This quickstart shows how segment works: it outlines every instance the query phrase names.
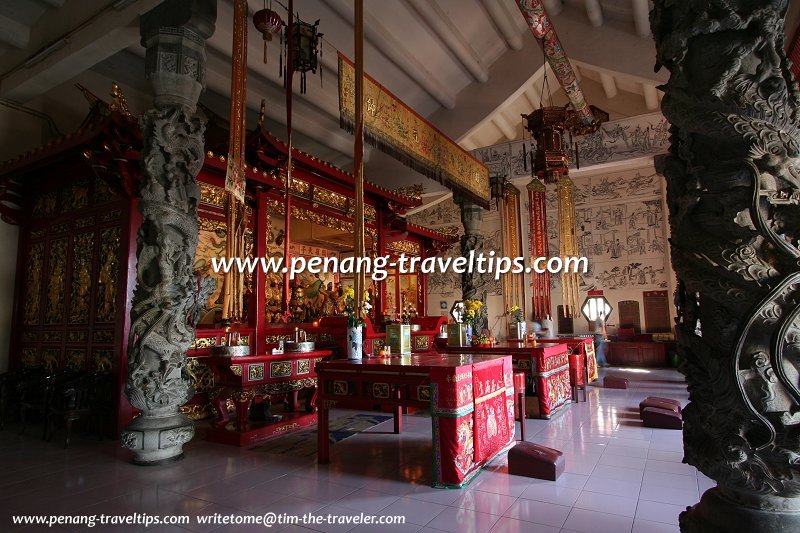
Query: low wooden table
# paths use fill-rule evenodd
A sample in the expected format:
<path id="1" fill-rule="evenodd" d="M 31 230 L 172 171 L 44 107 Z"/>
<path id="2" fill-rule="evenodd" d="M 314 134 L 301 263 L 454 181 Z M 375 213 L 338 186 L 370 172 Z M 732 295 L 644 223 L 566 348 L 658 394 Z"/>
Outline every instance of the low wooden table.
<path id="1" fill-rule="evenodd" d="M 214 374 L 215 388 L 210 395 L 217 410 L 217 418 L 206 432 L 206 439 L 215 442 L 240 446 L 248 446 L 279 435 L 313 425 L 318 421 L 314 404 L 315 394 L 308 397 L 303 410 L 298 402 L 298 392 L 305 389 L 314 389 L 317 385 L 315 364 L 332 355 L 332 350 L 316 350 L 311 352 L 237 357 L 211 356 L 204 360 Z M 280 419 L 251 427 L 249 420 L 249 411 L 252 400 L 259 397 L 263 398 L 289 394 L 288 412 L 282 413 Z M 233 429 L 228 429 L 230 421 L 226 404 L 230 398 L 236 404 L 236 416 Z"/>
<path id="2" fill-rule="evenodd" d="M 565 344 L 560 344 L 544 346 L 540 345 L 534 346 L 524 342 L 503 342 L 490 347 L 456 347 L 446 346 L 442 348 L 444 353 L 453 354 L 469 351 L 476 354 L 489 355 L 511 355 L 513 360 L 513 369 L 519 371 L 523 371 L 532 379 L 536 390 L 539 408 L 539 418 L 548 419 L 563 407 L 569 404 L 572 398 L 569 371 L 569 347 Z"/>
<path id="3" fill-rule="evenodd" d="M 596 363 L 594 342 L 592 337 L 556 337 L 554 338 L 538 338 L 537 343 L 542 345 L 565 344 L 569 347 L 570 375 L 571 384 L 577 389 L 582 388 L 586 393 L 588 384 L 598 379 L 598 368 Z"/>
<path id="4" fill-rule="evenodd" d="M 482 355 L 444 355 L 429 353 L 400 357 L 374 357 L 361 360 L 329 360 L 318 363 L 316 369 L 319 382 L 318 395 L 318 462 L 324 464 L 330 461 L 329 422 L 329 408 L 369 410 L 379 407 L 390 408 L 394 414 L 394 433 L 400 433 L 402 426 L 402 407 L 416 407 L 429 409 L 431 413 L 434 457 L 433 487 L 463 487 L 490 460 L 513 445 L 515 429 L 512 362 L 510 356 Z"/>

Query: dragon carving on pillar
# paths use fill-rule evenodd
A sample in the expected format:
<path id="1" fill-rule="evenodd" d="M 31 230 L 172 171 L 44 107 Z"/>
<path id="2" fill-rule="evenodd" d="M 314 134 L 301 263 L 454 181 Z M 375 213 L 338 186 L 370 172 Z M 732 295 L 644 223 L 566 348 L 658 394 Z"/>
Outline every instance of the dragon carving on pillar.
<path id="1" fill-rule="evenodd" d="M 691 401 L 684 411 L 684 459 L 719 484 L 704 495 L 700 503 L 681 514 L 681 531 L 786 531 L 800 525 L 800 240 L 800 97 L 784 51 L 784 18 L 789 0 L 656 0 L 651 20 L 657 51 L 657 68 L 666 67 L 671 74 L 661 106 L 671 125 L 671 153 L 657 163 L 667 180 L 673 266 L 678 277 L 676 330 Z"/>

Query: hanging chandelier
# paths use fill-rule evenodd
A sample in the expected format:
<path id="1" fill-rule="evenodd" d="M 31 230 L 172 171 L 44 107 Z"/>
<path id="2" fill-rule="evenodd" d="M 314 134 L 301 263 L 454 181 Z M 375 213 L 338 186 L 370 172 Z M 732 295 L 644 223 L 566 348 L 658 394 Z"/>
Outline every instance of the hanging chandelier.
<path id="1" fill-rule="evenodd" d="M 322 71 L 319 61 L 321 53 L 320 41 L 324 34 L 318 32 L 319 19 L 312 24 L 301 21 L 299 15 L 295 14 L 295 19 L 292 25 L 292 30 L 291 40 L 289 37 L 290 25 L 285 26 L 282 38 L 284 46 L 284 53 L 282 57 L 280 67 L 282 76 L 286 77 L 286 68 L 284 64 L 284 57 L 292 57 L 292 73 L 297 72 L 301 73 L 300 93 L 305 94 L 307 89 L 306 74 L 310 72 L 315 75 L 319 67 L 320 75 L 320 81 L 322 81 Z M 292 47 L 291 54 L 289 54 L 288 46 Z"/>

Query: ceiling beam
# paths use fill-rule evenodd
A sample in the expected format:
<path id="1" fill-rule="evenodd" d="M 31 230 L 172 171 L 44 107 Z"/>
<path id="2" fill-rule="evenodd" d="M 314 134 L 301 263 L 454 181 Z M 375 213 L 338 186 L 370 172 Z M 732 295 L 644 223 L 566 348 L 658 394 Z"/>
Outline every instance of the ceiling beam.
<path id="1" fill-rule="evenodd" d="M 30 28 L 26 25 L 0 13 L 0 28 L 2 28 L 2 32 L 0 32 L 0 41 L 16 48 L 24 48 L 28 45 L 30 38 Z"/>
<path id="2" fill-rule="evenodd" d="M 485 83 L 489 79 L 488 69 L 483 63 L 481 59 L 450 18 L 441 8 L 435 0 L 405 0 L 430 30 L 431 35 L 441 41 L 455 56 L 466 71 L 478 82 Z"/>
<path id="3" fill-rule="evenodd" d="M 601 83 L 604 91 L 607 98 L 611 99 L 617 96 L 618 92 L 615 80 L 613 76 L 605 72 L 599 72 L 600 78 Z"/>
<path id="4" fill-rule="evenodd" d="M 407 45 L 395 37 L 376 17 L 365 11 L 364 16 L 366 38 L 374 47 L 395 64 L 432 97 L 447 109 L 453 109 L 455 105 L 455 94 L 441 83 L 438 76 L 429 70 L 427 66 L 410 51 Z M 352 3 L 345 0 L 324 0 L 343 20 L 352 25 L 354 18 L 354 9 Z"/>
<path id="5" fill-rule="evenodd" d="M 649 0 L 631 0 L 632 4 L 635 27 L 638 35 L 643 38 L 647 38 L 651 36 L 651 32 L 649 16 L 650 10 L 650 4 Z"/>
<path id="6" fill-rule="evenodd" d="M 506 42 L 509 48 L 513 50 L 521 50 L 523 46 L 522 34 L 518 30 L 517 25 L 512 21 L 508 12 L 501 4 L 500 0 L 480 0 L 491 21 L 497 29 L 499 34 Z"/>
<path id="7" fill-rule="evenodd" d="M 659 99 L 658 90 L 655 86 L 647 84 L 642 84 L 643 93 L 647 109 L 653 111 L 659 109 Z"/>
<path id="8" fill-rule="evenodd" d="M 559 15 L 563 9 L 562 0 L 543 0 L 543 4 L 548 15 L 553 16 Z"/>
<path id="9" fill-rule="evenodd" d="M 599 0 L 584 0 L 586 12 L 588 18 L 593 27 L 599 27 L 603 25 L 604 21 L 602 9 Z"/>
<path id="10" fill-rule="evenodd" d="M 492 121 L 494 124 L 502 133 L 508 140 L 513 140 L 517 138 L 516 130 L 512 126 L 506 119 L 502 112 L 498 110 L 492 117 Z"/>
<path id="11" fill-rule="evenodd" d="M 162 0 L 142 0 L 117 9 L 110 5 L 94 13 L 88 20 L 66 34 L 49 41 L 48 45 L 31 54 L 23 61 L 19 63 L 0 78 L 0 96 L 24 103 L 71 79 L 77 74 L 85 71 L 119 51 L 139 42 L 139 33 L 138 22 L 139 15 L 148 11 L 159 4 Z M 64 18 L 64 14 L 54 12 L 54 16 Z"/>

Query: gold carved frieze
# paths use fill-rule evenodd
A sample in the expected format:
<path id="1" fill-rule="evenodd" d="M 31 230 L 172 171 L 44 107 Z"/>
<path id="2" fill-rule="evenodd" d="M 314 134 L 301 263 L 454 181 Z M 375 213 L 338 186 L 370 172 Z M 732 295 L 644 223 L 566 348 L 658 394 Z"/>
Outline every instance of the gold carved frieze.
<path id="1" fill-rule="evenodd" d="M 35 230 L 31 230 L 29 235 L 31 239 L 39 239 L 45 236 L 47 232 L 47 228 L 40 228 L 42 229 Z"/>
<path id="2" fill-rule="evenodd" d="M 201 182 L 199 183 L 201 194 L 201 204 L 209 205 L 221 208 L 224 208 L 225 202 L 225 190 L 224 188 Z"/>
<path id="3" fill-rule="evenodd" d="M 94 203 L 102 203 L 107 202 L 113 199 L 117 196 L 106 180 L 99 177 L 96 177 L 94 184 L 94 192 L 93 197 Z"/>
<path id="4" fill-rule="evenodd" d="M 77 219 L 73 225 L 74 229 L 79 230 L 88 227 L 92 226 L 96 223 L 94 217 L 87 217 L 85 218 Z"/>
<path id="5" fill-rule="evenodd" d="M 115 318 L 115 303 L 117 283 L 117 277 L 119 269 L 118 262 L 118 255 L 120 243 L 120 227 L 104 229 L 101 235 L 100 256 L 99 261 L 100 267 L 96 300 L 96 322 L 113 322 Z"/>
<path id="6" fill-rule="evenodd" d="M 424 190 L 423 184 L 416 184 L 406 187 L 401 187 L 390 191 L 395 194 L 409 199 L 415 201 L 421 201 Z"/>
<path id="7" fill-rule="evenodd" d="M 39 323 L 42 283 L 42 278 L 44 262 L 44 243 L 40 242 L 31 245 L 28 258 L 28 267 L 26 273 L 26 295 L 24 305 L 24 323 L 27 325 L 35 325 Z"/>
<path id="8" fill-rule="evenodd" d="M 202 217 L 198 219 L 199 230 L 211 231 L 218 234 L 218 236 L 225 236 L 227 231 L 225 222 L 223 221 Z"/>
<path id="9" fill-rule="evenodd" d="M 111 330 L 96 330 L 92 332 L 92 339 L 94 343 L 109 343 L 113 342 L 114 338 L 114 332 Z"/>
<path id="10" fill-rule="evenodd" d="M 231 365 L 230 369 L 233 374 L 239 377 L 243 376 L 242 375 L 242 366 L 240 365 Z"/>
<path id="11" fill-rule="evenodd" d="M 365 204 L 364 209 L 364 214 L 365 220 L 374 222 L 376 219 L 376 211 L 374 207 Z M 351 218 L 355 218 L 355 205 L 354 201 L 349 204 L 347 212 L 347 216 Z"/>
<path id="12" fill-rule="evenodd" d="M 77 180 L 64 188 L 62 192 L 62 197 L 61 208 L 62 212 L 67 212 L 87 207 L 89 204 L 89 181 L 85 178 Z"/>
<path id="13" fill-rule="evenodd" d="M 315 387 L 317 384 L 317 379 L 312 377 L 294 380 L 290 380 L 273 383 L 268 383 L 258 386 L 257 390 L 259 395 L 266 396 L 279 395 L 298 390 Z"/>
<path id="14" fill-rule="evenodd" d="M 64 319 L 65 298 L 66 288 L 66 273 L 67 239 L 54 240 L 50 242 L 47 294 L 47 306 L 45 310 L 45 322 L 48 324 L 55 324 L 62 323 Z"/>
<path id="15" fill-rule="evenodd" d="M 181 406 L 180 410 L 191 419 L 195 421 L 203 420 L 212 417 L 215 411 L 213 404 L 209 402 L 204 403 L 196 403 L 194 404 Z"/>
<path id="16" fill-rule="evenodd" d="M 344 396 L 348 395 L 349 391 L 349 382 L 342 380 L 334 380 L 332 383 L 333 390 L 332 391 L 333 395 L 340 396 Z"/>
<path id="17" fill-rule="evenodd" d="M 58 234 L 67 233 L 71 232 L 73 228 L 73 224 L 64 222 L 64 223 L 55 224 L 50 227 L 50 234 Z"/>
<path id="18" fill-rule="evenodd" d="M 71 290 L 69 301 L 69 324 L 83 324 L 88 323 L 89 317 L 90 295 L 92 282 L 91 277 L 94 233 L 83 233 L 75 236 L 73 242 L 73 252 Z"/>
<path id="19" fill-rule="evenodd" d="M 420 256 L 420 244 L 412 241 L 404 240 L 399 240 L 386 243 L 386 248 L 389 250 L 409 255 L 413 255 Z"/>
<path id="20" fill-rule="evenodd" d="M 280 361 L 270 363 L 270 377 L 273 378 L 284 377 L 288 377 L 292 375 L 292 361 Z"/>
<path id="21" fill-rule="evenodd" d="M 196 338 L 194 342 L 190 345 L 190 349 L 201 349 L 210 348 L 216 345 L 216 337 L 199 337 L 201 338 Z"/>
<path id="22" fill-rule="evenodd" d="M 69 370 L 75 372 L 83 371 L 86 366 L 86 350 L 82 349 L 67 349 L 65 357 L 65 367 Z"/>
<path id="23" fill-rule="evenodd" d="M 391 389 L 389 383 L 373 383 L 372 388 L 372 397 L 379 399 L 388 399 L 390 395 L 390 391 Z"/>
<path id="24" fill-rule="evenodd" d="M 248 365 L 248 381 L 259 381 L 264 379 L 265 375 L 265 363 L 256 363 Z"/>
<path id="25" fill-rule="evenodd" d="M 92 355 L 92 368 L 94 372 L 111 372 L 113 356 L 113 351 L 110 349 L 94 349 Z"/>
<path id="26" fill-rule="evenodd" d="M 348 197 L 321 187 L 315 187 L 313 193 L 313 201 L 342 211 L 347 211 Z"/>
<path id="27" fill-rule="evenodd" d="M 24 331 L 22 335 L 22 338 L 23 342 L 37 342 L 39 337 L 38 332 L 34 331 Z"/>
<path id="28" fill-rule="evenodd" d="M 187 357 L 186 362 L 186 369 L 193 387 L 196 392 L 208 392 L 214 388 L 214 381 L 213 374 L 210 368 L 194 357 Z"/>
<path id="29" fill-rule="evenodd" d="M 292 178 L 291 189 L 292 193 L 299 196 L 308 198 L 310 195 L 310 183 L 294 178 Z"/>

